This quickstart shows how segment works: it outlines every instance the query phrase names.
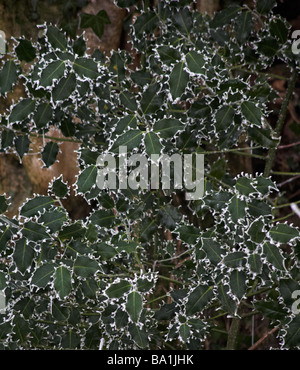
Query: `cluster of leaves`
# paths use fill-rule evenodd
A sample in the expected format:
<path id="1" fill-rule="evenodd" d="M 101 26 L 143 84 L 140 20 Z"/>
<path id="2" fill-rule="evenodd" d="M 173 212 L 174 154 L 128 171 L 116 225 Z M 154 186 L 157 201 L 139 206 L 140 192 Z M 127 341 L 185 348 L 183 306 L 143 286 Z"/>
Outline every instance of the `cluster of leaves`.
<path id="1" fill-rule="evenodd" d="M 187 203 L 185 208 L 175 206 L 174 200 L 182 195 L 182 190 L 99 189 L 96 185 L 98 156 L 103 153 L 117 153 L 120 146 L 127 146 L 128 153 L 159 154 L 207 153 L 210 148 L 221 151 L 234 148 L 243 134 L 252 145 L 268 149 L 275 147 L 278 142 L 267 122 L 267 104 L 276 97 L 265 76 L 259 72 L 272 65 L 275 57 L 293 67 L 298 62 L 290 52 L 287 22 L 272 13 L 273 1 L 259 0 L 254 10 L 234 5 L 217 13 L 212 19 L 192 9 L 189 1 L 165 1 L 154 7 L 145 8 L 143 2 L 119 0 L 115 3 L 121 7 L 134 7 L 140 12 L 130 27 L 133 45 L 142 55 L 140 69 L 130 70 L 131 56 L 123 51 L 113 51 L 108 59 L 98 51 L 89 57 L 83 35 L 71 41 L 55 26 L 43 26 L 41 35 L 36 43 L 21 38 L 0 71 L 0 93 L 5 96 L 20 79 L 24 79 L 27 96 L 19 100 L 1 120 L 1 151 L 15 150 L 21 160 L 30 150 L 30 135 L 44 136 L 53 125 L 59 128 L 65 137 L 82 143 L 77 153 L 80 170 L 75 191 L 93 205 L 93 211 L 83 220 L 72 221 L 60 202 L 69 194 L 69 187 L 61 176 L 49 184 L 49 196 L 36 195 L 24 203 L 17 218 L 10 219 L 4 215 L 9 201 L 4 195 L 0 197 L 0 289 L 4 289 L 7 300 L 6 314 L 0 317 L 0 347 L 5 348 L 100 348 L 118 349 L 141 348 L 200 348 L 204 340 L 218 324 L 214 316 L 243 317 L 243 302 L 251 298 L 254 310 L 260 312 L 280 328 L 280 344 L 282 348 L 300 347 L 299 318 L 292 310 L 292 292 L 299 289 L 299 230 L 287 224 L 275 223 L 270 193 L 277 190 L 270 178 L 241 174 L 234 178 L 224 169 L 221 176 L 214 176 L 215 165 L 207 161 L 204 197 Z M 60 143 L 48 137 L 42 150 L 42 161 L 47 168 L 56 162 Z M 109 21 L 102 12 L 96 20 L 104 22 L 99 33 Z M 29 72 L 22 72 L 23 62 L 32 64 Z M 91 19 L 82 19 L 86 26 L 96 25 Z M 251 74 L 258 73 L 255 81 L 249 79 Z M 261 23 L 255 32 L 257 17 Z M 159 305 L 167 295 L 167 302 Z M 171 239 L 165 237 L 170 230 Z M 226 165 L 222 158 L 218 162 Z"/>

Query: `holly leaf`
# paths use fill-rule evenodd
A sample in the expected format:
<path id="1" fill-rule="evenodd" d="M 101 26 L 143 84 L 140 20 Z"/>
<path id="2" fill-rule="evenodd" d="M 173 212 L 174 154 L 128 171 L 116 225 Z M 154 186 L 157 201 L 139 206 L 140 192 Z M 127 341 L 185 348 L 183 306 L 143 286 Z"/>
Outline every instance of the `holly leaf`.
<path id="1" fill-rule="evenodd" d="M 45 165 L 45 167 L 49 168 L 50 166 L 54 164 L 57 158 L 57 156 L 59 152 L 59 147 L 57 143 L 51 141 L 47 143 L 43 150 L 42 155 L 42 159 Z"/>
<path id="2" fill-rule="evenodd" d="M 138 321 L 142 310 L 143 304 L 142 296 L 137 292 L 135 290 L 128 295 L 127 300 L 126 306 L 126 310 L 128 313 L 133 322 L 137 322 Z"/>
<path id="3" fill-rule="evenodd" d="M 25 98 L 18 102 L 13 108 L 10 115 L 9 119 L 10 123 L 20 122 L 24 120 L 29 117 L 34 110 L 35 108 L 35 100 L 34 100 L 30 98 Z"/>
<path id="4" fill-rule="evenodd" d="M 52 26 L 48 26 L 46 34 L 48 41 L 52 46 L 55 49 L 59 49 L 63 51 L 66 51 L 67 47 L 67 40 L 65 34 L 56 27 Z"/>
<path id="5" fill-rule="evenodd" d="M 52 93 L 53 101 L 55 102 L 59 101 L 63 101 L 66 99 L 68 99 L 74 90 L 76 86 L 76 77 L 74 73 L 69 73 L 68 76 L 62 78 L 57 85 L 53 88 Z"/>
<path id="6" fill-rule="evenodd" d="M 184 70 L 185 64 L 183 61 L 176 64 L 175 65 L 170 75 L 169 80 L 170 92 L 172 96 L 173 99 L 180 98 L 185 91 L 186 88 L 189 81 L 189 73 Z"/>
<path id="7" fill-rule="evenodd" d="M 16 138 L 15 143 L 16 150 L 18 154 L 21 159 L 23 158 L 24 154 L 28 153 L 30 142 L 28 135 L 21 135 Z"/>
<path id="8" fill-rule="evenodd" d="M 71 274 L 70 270 L 66 267 L 61 265 L 56 270 L 54 276 L 54 287 L 57 292 L 58 292 L 60 298 L 63 299 L 71 293 L 72 287 Z"/>
<path id="9" fill-rule="evenodd" d="M 17 81 L 18 77 L 17 71 L 17 67 L 13 60 L 8 60 L 4 65 L 1 71 L 0 72 L 0 92 L 1 94 L 5 94 L 6 92 L 11 91 L 14 85 Z"/>
<path id="10" fill-rule="evenodd" d="M 20 61 L 30 62 L 34 60 L 36 56 L 36 50 L 32 45 L 31 41 L 24 39 L 18 39 L 19 44 L 18 45 L 15 50 Z"/>
<path id="11" fill-rule="evenodd" d="M 51 106 L 50 103 L 47 102 L 43 102 L 38 106 L 33 118 L 36 125 L 39 129 L 44 127 L 49 123 L 53 116 L 53 111 Z"/>
<path id="12" fill-rule="evenodd" d="M 56 81 L 63 77 L 65 70 L 65 62 L 61 60 L 57 60 L 48 64 L 42 71 L 40 80 L 39 81 L 40 86 L 47 87 L 47 86 L 51 86 L 53 81 Z"/>

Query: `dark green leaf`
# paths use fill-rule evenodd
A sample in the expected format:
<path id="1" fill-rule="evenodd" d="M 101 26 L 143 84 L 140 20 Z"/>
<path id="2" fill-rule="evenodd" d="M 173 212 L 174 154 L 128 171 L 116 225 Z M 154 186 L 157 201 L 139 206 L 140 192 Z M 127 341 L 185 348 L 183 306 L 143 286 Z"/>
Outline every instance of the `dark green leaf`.
<path id="1" fill-rule="evenodd" d="M 270 243 L 266 242 L 265 242 L 263 246 L 263 250 L 264 256 L 265 256 L 267 261 L 272 264 L 275 268 L 281 270 L 285 270 L 284 261 L 284 259 L 281 250 L 276 246 Z"/>
<path id="2" fill-rule="evenodd" d="M 34 251 L 32 247 L 28 242 L 26 238 L 22 238 L 17 241 L 16 242 L 15 248 L 13 256 L 14 262 L 15 262 L 18 269 L 22 274 L 24 274 L 26 270 L 31 264 L 33 260 L 34 255 Z"/>
<path id="3" fill-rule="evenodd" d="M 179 335 L 183 343 L 185 343 L 189 340 L 191 332 L 190 328 L 189 328 L 188 324 L 184 323 L 180 325 L 179 331 Z"/>
<path id="4" fill-rule="evenodd" d="M 125 146 L 127 147 L 127 151 L 130 151 L 135 148 L 138 148 L 142 140 L 143 132 L 140 130 L 129 130 L 117 138 L 114 143 L 110 149 L 111 152 L 119 152 L 119 147 L 121 146 Z"/>
<path id="5" fill-rule="evenodd" d="M 7 200 L 5 196 L 4 195 L 0 195 L 0 213 L 5 213 L 8 208 Z"/>
<path id="6" fill-rule="evenodd" d="M 74 272 L 75 274 L 84 278 L 88 278 L 93 276 L 99 269 L 99 267 L 98 263 L 94 260 L 88 257 L 84 256 L 78 256 L 75 262 L 74 263 Z"/>
<path id="7" fill-rule="evenodd" d="M 189 81 L 189 73 L 184 70 L 185 64 L 183 61 L 176 64 L 175 65 L 170 75 L 169 80 L 170 92 L 172 96 L 173 99 L 180 98 L 185 91 L 186 88 Z"/>
<path id="8" fill-rule="evenodd" d="M 55 289 L 58 293 L 60 298 L 63 299 L 71 293 L 72 288 L 71 273 L 67 267 L 60 265 L 56 270 L 54 276 L 54 287 Z"/>
<path id="9" fill-rule="evenodd" d="M 119 298 L 121 297 L 131 289 L 132 285 L 130 281 L 124 280 L 119 280 L 121 281 L 113 284 L 112 284 L 107 288 L 106 293 L 107 294 L 109 298 Z"/>
<path id="10" fill-rule="evenodd" d="M 79 220 L 73 224 L 65 226 L 62 229 L 59 233 L 58 237 L 62 240 L 74 238 L 74 239 L 78 239 L 83 238 L 86 232 L 86 229 Z"/>
<path id="11" fill-rule="evenodd" d="M 10 115 L 9 119 L 10 123 L 20 122 L 24 120 L 29 117 L 34 110 L 35 108 L 35 102 L 33 99 L 29 98 L 25 98 L 18 102 L 13 108 Z"/>
<path id="12" fill-rule="evenodd" d="M 13 143 L 14 137 L 15 139 L 14 131 L 12 130 L 5 130 L 2 132 L 1 141 L 1 147 L 2 151 L 3 149 L 11 147 Z"/>
<path id="13" fill-rule="evenodd" d="M 73 44 L 73 49 L 74 53 L 78 55 L 79 56 L 83 56 L 86 50 L 86 43 L 84 38 L 82 34 L 81 36 L 76 39 Z"/>
<path id="14" fill-rule="evenodd" d="M 36 51 L 32 44 L 29 40 L 23 39 L 18 39 L 19 44 L 18 45 L 15 50 L 20 61 L 30 62 L 34 60 L 36 56 Z"/>
<path id="15" fill-rule="evenodd" d="M 17 68 L 13 60 L 8 60 L 4 65 L 1 71 L 0 72 L 0 93 L 4 95 L 6 92 L 11 91 L 18 78 Z"/>
<path id="16" fill-rule="evenodd" d="M 97 167 L 95 166 L 88 166 L 79 174 L 77 182 L 77 192 L 81 193 L 85 193 L 89 191 L 94 187 L 96 183 L 97 171 Z"/>
<path id="17" fill-rule="evenodd" d="M 286 333 L 285 340 L 285 346 L 287 346 L 287 348 L 295 347 L 295 348 L 299 347 L 300 343 L 300 317 L 299 315 L 295 317 L 294 317 L 292 321 L 290 322 Z"/>
<path id="18" fill-rule="evenodd" d="M 113 247 L 112 246 L 105 243 L 96 243 L 91 246 L 91 249 L 93 249 L 95 253 L 94 253 L 98 258 L 98 256 L 101 257 L 102 260 L 110 260 L 117 255 L 117 250 Z"/>
<path id="19" fill-rule="evenodd" d="M 202 238 L 202 247 L 205 252 L 207 256 L 207 257 L 213 265 L 216 265 L 223 260 L 222 254 L 225 254 L 225 250 L 219 245 L 219 243 L 211 239 L 206 238 Z"/>
<path id="20" fill-rule="evenodd" d="M 217 131 L 218 132 L 222 130 L 224 130 L 226 131 L 234 122 L 235 111 L 234 110 L 231 106 L 227 106 L 225 105 L 218 110 L 216 114 L 216 122 L 215 124 Z"/>
<path id="21" fill-rule="evenodd" d="M 256 192 L 255 188 L 252 186 L 253 180 L 250 178 L 241 176 L 241 177 L 238 178 L 235 185 L 237 190 L 242 194 L 247 196 L 251 194 L 252 193 Z"/>
<path id="22" fill-rule="evenodd" d="M 246 213 L 246 209 L 245 211 L 247 205 L 245 201 L 240 199 L 236 194 L 231 200 L 229 204 L 228 209 L 231 215 L 232 219 L 232 221 L 236 223 L 245 218 Z"/>
<path id="23" fill-rule="evenodd" d="M 144 138 L 145 148 L 146 146 L 146 152 L 149 157 L 153 154 L 161 154 L 161 151 L 163 147 L 161 143 L 157 134 L 153 132 L 147 132 Z"/>
<path id="24" fill-rule="evenodd" d="M 247 41 L 251 33 L 253 24 L 252 23 L 252 13 L 249 11 L 244 11 L 246 12 L 242 12 L 236 19 L 236 23 L 235 25 L 236 35 L 237 41 L 241 44 L 242 44 Z"/>
<path id="25" fill-rule="evenodd" d="M 81 13 L 81 17 L 80 28 L 92 28 L 92 29 L 99 38 L 100 40 L 102 36 L 104 31 L 104 28 L 106 24 L 110 24 L 111 22 L 105 10 L 101 10 L 95 15 L 91 14 Z"/>
<path id="26" fill-rule="evenodd" d="M 272 210 L 270 206 L 266 203 L 255 199 L 250 203 L 248 203 L 248 207 L 249 207 L 248 211 L 251 215 L 255 217 L 264 216 L 271 216 L 272 214 Z"/>
<path id="27" fill-rule="evenodd" d="M 50 236 L 46 231 L 45 227 L 41 225 L 35 223 L 31 221 L 30 221 L 26 223 L 25 223 L 23 228 L 22 231 L 23 236 L 29 240 L 36 242 L 38 242 L 44 239 L 48 239 L 51 237 Z"/>
<path id="28" fill-rule="evenodd" d="M 112 225 L 115 219 L 115 214 L 110 210 L 99 210 L 92 213 L 92 215 L 90 217 L 90 221 L 94 224 L 99 226 L 102 227 L 110 228 Z"/>
<path id="29" fill-rule="evenodd" d="M 167 65 L 170 65 L 175 63 L 179 61 L 181 58 L 180 52 L 176 49 L 169 46 L 164 45 L 157 48 L 157 51 L 159 54 L 161 61 Z"/>
<path id="30" fill-rule="evenodd" d="M 48 209 L 53 205 L 55 201 L 52 197 L 46 196 L 37 196 L 32 199 L 28 200 L 22 207 L 20 211 L 20 214 L 25 217 L 31 217 L 36 216 Z"/>
<path id="31" fill-rule="evenodd" d="M 132 339 L 136 344 L 138 347 L 142 348 L 146 348 L 148 344 L 149 340 L 148 341 L 148 336 L 145 330 L 142 329 L 137 325 L 133 323 L 131 323 L 128 328 Z"/>
<path id="32" fill-rule="evenodd" d="M 289 31 L 288 27 L 283 20 L 279 19 L 275 19 L 273 20 L 272 20 L 269 27 L 270 27 L 270 32 L 271 36 L 275 37 L 283 44 L 285 44 L 286 43 L 288 39 Z"/>
<path id="33" fill-rule="evenodd" d="M 249 255 L 248 259 L 248 263 L 251 271 L 257 274 L 260 274 L 262 270 L 263 264 L 260 255 L 256 253 L 253 253 Z"/>
<path id="34" fill-rule="evenodd" d="M 21 159 L 23 158 L 24 154 L 28 153 L 30 142 L 28 135 L 21 135 L 16 138 L 15 143 L 16 150 L 18 154 Z"/>
<path id="35" fill-rule="evenodd" d="M 276 241 L 283 243 L 287 243 L 291 240 L 297 237 L 299 237 L 299 231 L 295 228 L 289 225 L 285 224 L 280 224 L 280 223 L 275 226 L 271 227 L 270 234 L 273 240 Z"/>
<path id="36" fill-rule="evenodd" d="M 255 126 L 261 127 L 262 118 L 262 114 L 261 109 L 256 106 L 255 103 L 254 103 L 250 101 L 244 101 L 241 105 L 241 111 L 246 120 L 252 125 L 257 125 Z"/>
<path id="37" fill-rule="evenodd" d="M 149 34 L 153 33 L 155 29 L 158 24 L 159 20 L 158 14 L 157 13 L 148 11 L 149 12 L 145 12 L 139 16 L 137 18 L 134 24 L 134 29 L 135 35 L 137 39 L 142 40 L 145 35 L 145 34 Z"/>
<path id="38" fill-rule="evenodd" d="M 178 210 L 177 208 L 169 204 L 166 205 L 161 207 L 158 213 L 158 218 L 159 224 L 163 225 L 167 228 L 171 230 L 174 230 L 175 228 L 181 220 L 182 219 L 182 215 Z"/>
<path id="39" fill-rule="evenodd" d="M 49 123 L 53 116 L 53 111 L 51 105 L 48 103 L 44 102 L 39 105 L 35 113 L 33 118 L 36 124 L 37 128 L 42 128 L 46 126 Z"/>
<path id="40" fill-rule="evenodd" d="M 211 286 L 206 285 L 200 285 L 196 288 L 189 294 L 188 299 L 186 306 L 186 314 L 189 316 L 202 312 L 203 310 L 212 299 L 214 295 L 213 291 Z"/>
<path id="41" fill-rule="evenodd" d="M 43 224 L 45 227 L 49 228 L 52 233 L 54 233 L 59 230 L 62 226 L 67 220 L 67 216 L 65 212 L 63 211 L 55 210 L 53 211 L 46 212 L 39 218 L 38 222 Z"/>
<path id="42" fill-rule="evenodd" d="M 181 226 L 175 230 L 180 233 L 180 239 L 185 242 L 189 244 L 195 244 L 200 237 L 200 230 L 197 228 L 193 226 L 185 225 L 186 226 Z"/>
<path id="43" fill-rule="evenodd" d="M 244 252 L 238 251 L 236 252 L 231 252 L 224 257 L 223 263 L 228 267 L 235 268 L 240 267 L 244 265 L 246 261 L 245 259 L 246 255 Z"/>
<path id="44" fill-rule="evenodd" d="M 247 290 L 247 286 L 246 283 L 247 277 L 244 271 L 241 271 L 236 269 L 231 272 L 230 277 L 230 288 L 234 296 L 241 300 L 244 296 Z"/>
<path id="45" fill-rule="evenodd" d="M 255 308 L 263 314 L 264 316 L 269 318 L 273 320 L 277 320 L 281 321 L 284 320 L 287 314 L 286 310 L 284 310 L 282 306 L 275 301 L 274 300 L 270 301 L 262 301 L 262 300 L 254 303 Z"/>
<path id="46" fill-rule="evenodd" d="M 248 231 L 248 233 L 252 241 L 256 243 L 261 243 L 265 238 L 266 234 L 264 230 L 263 229 L 264 224 L 262 220 L 260 218 L 252 223 Z"/>
<path id="47" fill-rule="evenodd" d="M 40 288 L 45 288 L 48 284 L 54 273 L 55 269 L 55 265 L 51 263 L 47 263 L 43 265 L 37 268 L 37 269 L 33 275 L 31 282 L 31 284 L 32 284 Z"/>
<path id="48" fill-rule="evenodd" d="M 138 292 L 134 291 L 130 293 L 127 298 L 126 309 L 130 317 L 133 322 L 137 322 L 138 321 L 142 310 L 143 304 L 142 296 L 138 293 Z"/>
<path id="49" fill-rule="evenodd" d="M 195 51 L 190 51 L 187 55 L 186 53 L 186 58 L 187 66 L 190 71 L 194 73 L 200 74 L 205 72 L 205 68 L 203 68 L 205 61 L 203 56 Z"/>
<path id="50" fill-rule="evenodd" d="M 62 198 L 66 196 L 69 190 L 69 188 L 67 184 L 62 181 L 61 177 L 59 178 L 57 178 L 52 184 L 51 190 L 57 197 Z"/>
<path id="51" fill-rule="evenodd" d="M 179 10 L 173 15 L 173 19 L 172 20 L 175 27 L 182 33 L 186 35 L 189 35 L 193 26 L 193 19 L 192 14 L 188 8 L 184 8 L 184 9 Z"/>
<path id="52" fill-rule="evenodd" d="M 63 77 L 55 87 L 53 88 L 52 93 L 53 101 L 55 102 L 59 101 L 63 101 L 66 99 L 68 99 L 74 90 L 76 86 L 76 77 L 74 73 L 69 73 L 67 77 Z"/>
<path id="53" fill-rule="evenodd" d="M 61 60 L 57 60 L 57 61 L 52 62 L 48 65 L 42 70 L 41 77 L 39 81 L 40 85 L 44 87 L 51 86 L 53 82 L 53 80 L 58 81 L 60 78 L 64 76 L 65 68 L 65 62 Z"/>
<path id="54" fill-rule="evenodd" d="M 86 77 L 91 79 L 95 79 L 99 76 L 98 70 L 97 63 L 95 62 L 91 59 L 83 57 L 76 59 L 73 64 L 73 67 L 76 73 L 81 77 Z"/>
<path id="55" fill-rule="evenodd" d="M 162 106 L 163 102 L 162 94 L 159 91 L 159 84 L 151 84 L 143 93 L 142 98 L 140 103 L 141 107 L 142 110 L 144 114 L 150 114 L 154 113 L 159 110 Z"/>
<path id="56" fill-rule="evenodd" d="M 255 126 L 248 128 L 248 134 L 251 139 L 256 143 L 260 145 L 265 148 L 272 148 L 276 146 L 278 141 L 274 139 L 273 140 L 272 134 L 269 128 L 268 127 L 264 128 L 258 128 Z"/>
<path id="57" fill-rule="evenodd" d="M 257 0 L 256 4 L 256 8 L 259 13 L 263 14 L 267 14 L 276 4 L 276 0 Z"/>
<path id="58" fill-rule="evenodd" d="M 219 11 L 215 13 L 214 17 L 210 23 L 210 26 L 213 28 L 223 27 L 223 26 L 231 23 L 232 19 L 234 19 L 238 14 L 241 10 L 240 6 L 234 4 Z"/>
<path id="59" fill-rule="evenodd" d="M 59 49 L 63 51 L 66 51 L 67 45 L 67 40 L 65 34 L 57 28 L 53 26 L 48 26 L 46 34 L 48 39 L 48 41 L 52 46 L 55 49 Z"/>
<path id="60" fill-rule="evenodd" d="M 120 93 L 120 100 L 122 105 L 130 110 L 131 111 L 136 113 L 137 107 L 136 97 L 127 90 L 125 90 Z"/>
<path id="61" fill-rule="evenodd" d="M 220 284 L 218 287 L 218 297 L 221 303 L 221 305 L 224 310 L 225 311 L 232 315 L 235 315 L 237 307 L 235 301 L 231 297 L 229 294 L 229 287 L 226 285 Z"/>
<path id="62" fill-rule="evenodd" d="M 170 118 L 167 118 L 156 121 L 153 127 L 154 132 L 158 134 L 160 138 L 167 139 L 172 139 L 177 132 L 183 130 L 184 126 L 179 120 Z"/>
<path id="63" fill-rule="evenodd" d="M 42 159 L 44 163 L 47 168 L 53 165 L 57 159 L 57 156 L 59 152 L 59 147 L 57 143 L 51 141 L 47 143 L 43 150 L 42 155 Z"/>

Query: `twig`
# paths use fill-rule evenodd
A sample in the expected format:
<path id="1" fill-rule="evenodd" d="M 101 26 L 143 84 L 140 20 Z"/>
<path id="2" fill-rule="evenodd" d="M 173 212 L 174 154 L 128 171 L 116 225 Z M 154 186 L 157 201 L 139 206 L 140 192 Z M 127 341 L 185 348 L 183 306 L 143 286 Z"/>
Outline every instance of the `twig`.
<path id="1" fill-rule="evenodd" d="M 255 343 L 250 347 L 249 348 L 248 350 L 254 350 L 264 341 L 271 335 L 275 333 L 279 328 L 280 327 L 274 327 L 274 328 L 261 338 Z"/>
<path id="2" fill-rule="evenodd" d="M 275 129 L 275 134 L 278 138 L 280 136 L 285 120 L 290 99 L 294 90 L 298 74 L 298 73 L 295 67 L 294 66 L 292 73 L 291 79 L 290 79 L 286 94 L 281 107 L 278 120 Z M 275 147 L 274 147 L 269 150 L 268 156 L 265 167 L 264 176 L 267 177 L 269 176 L 275 159 L 276 151 L 278 147 L 279 146 Z"/>

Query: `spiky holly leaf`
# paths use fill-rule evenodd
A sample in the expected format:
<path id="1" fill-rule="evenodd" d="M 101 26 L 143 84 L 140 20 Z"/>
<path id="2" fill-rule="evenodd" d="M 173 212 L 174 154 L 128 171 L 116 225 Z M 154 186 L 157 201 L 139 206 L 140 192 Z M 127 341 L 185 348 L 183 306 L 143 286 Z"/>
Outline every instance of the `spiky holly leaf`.
<path id="1" fill-rule="evenodd" d="M 32 263 L 34 256 L 34 250 L 32 246 L 28 241 L 26 238 L 22 238 L 17 241 L 16 240 L 15 249 L 13 255 L 14 262 L 15 262 L 17 267 L 20 271 L 23 275 L 24 274 L 26 270 Z"/>
<path id="2" fill-rule="evenodd" d="M 142 309 L 143 305 L 143 301 L 142 297 L 138 292 L 134 291 L 130 293 L 127 298 L 126 309 L 130 317 L 133 322 L 137 322 L 139 319 Z"/>
<path id="3" fill-rule="evenodd" d="M 29 98 L 25 98 L 18 102 L 13 108 L 9 117 L 9 119 L 10 123 L 21 122 L 27 118 L 34 112 L 36 103 L 34 99 Z"/>
<path id="4" fill-rule="evenodd" d="M 81 277 L 86 278 L 92 277 L 100 268 L 97 262 L 94 260 L 86 256 L 78 256 L 74 263 L 73 269 L 75 274 Z"/>
<path id="5" fill-rule="evenodd" d="M 40 288 L 45 288 L 51 279 L 54 273 L 55 269 L 55 265 L 52 263 L 46 263 L 37 268 L 37 269 L 33 275 L 32 277 L 31 284 L 32 284 Z"/>
<path id="6" fill-rule="evenodd" d="M 106 290 L 106 294 L 107 294 L 109 298 L 119 298 L 121 297 L 128 292 L 129 292 L 132 286 L 132 284 L 130 281 L 124 280 L 119 280 L 121 281 L 110 285 Z"/>
<path id="7" fill-rule="evenodd" d="M 67 43 L 68 45 L 67 39 L 64 33 L 56 27 L 52 26 L 48 26 L 47 29 L 46 34 L 48 41 L 54 49 L 58 49 L 62 51 L 66 51 L 67 49 Z"/>
<path id="8" fill-rule="evenodd" d="M 28 135 L 20 135 L 16 138 L 15 143 L 16 151 L 20 158 L 22 159 L 25 154 L 28 153 L 30 142 Z"/>
<path id="9" fill-rule="evenodd" d="M 204 285 L 200 285 L 197 287 L 189 294 L 186 306 L 186 314 L 189 316 L 202 312 L 207 305 L 212 299 L 214 296 L 213 289 L 212 291 L 212 286 Z"/>
<path id="10" fill-rule="evenodd" d="M 74 60 L 73 67 L 76 73 L 81 77 L 86 77 L 95 80 L 99 75 L 97 63 L 91 59 L 83 57 L 81 57 Z"/>
<path id="11" fill-rule="evenodd" d="M 66 99 L 70 98 L 70 97 L 76 86 L 76 77 L 74 73 L 70 73 L 65 77 L 61 78 L 61 79 L 57 85 L 53 88 L 52 93 L 53 100 L 54 102 L 63 101 Z"/>
<path id="12" fill-rule="evenodd" d="M 44 163 L 47 168 L 53 165 L 57 159 L 57 156 L 59 152 L 59 147 L 57 143 L 52 141 L 51 141 L 47 143 L 43 149 L 42 154 L 42 159 Z"/>
<path id="13" fill-rule="evenodd" d="M 71 293 L 72 289 L 72 278 L 70 270 L 65 266 L 61 265 L 56 270 L 54 276 L 54 287 L 57 292 L 58 292 L 60 299 L 64 299 L 66 297 Z"/>
<path id="14" fill-rule="evenodd" d="M 275 226 L 273 226 L 270 230 L 270 234 L 273 240 L 282 243 L 287 243 L 291 241 L 291 240 L 295 238 L 299 238 L 299 231 L 295 228 L 289 225 L 280 223 Z"/>
<path id="15" fill-rule="evenodd" d="M 16 83 L 18 78 L 17 67 L 13 60 L 8 60 L 4 65 L 1 71 L 0 72 L 0 93 L 4 95 L 6 92 L 11 91 L 13 87 Z"/>
<path id="16" fill-rule="evenodd" d="M 189 81 L 189 76 L 188 72 L 185 71 L 184 66 L 185 68 L 185 64 L 183 61 L 176 64 L 175 65 L 170 75 L 169 80 L 170 92 L 174 100 L 181 97 L 185 91 L 186 88 Z"/>
<path id="17" fill-rule="evenodd" d="M 20 213 L 21 216 L 28 217 L 33 217 L 39 214 L 44 212 L 44 211 L 49 209 L 54 205 L 55 201 L 52 197 L 48 196 L 37 196 L 32 199 L 28 200 L 21 208 Z"/>
<path id="18" fill-rule="evenodd" d="M 19 59 L 19 60 L 23 60 L 26 62 L 30 62 L 34 60 L 36 56 L 36 50 L 33 46 L 31 42 L 31 41 L 24 39 L 18 39 L 19 44 L 18 45 L 15 50 Z"/>
<path id="19" fill-rule="evenodd" d="M 41 77 L 39 81 L 39 84 L 44 87 L 47 87 L 52 85 L 53 81 L 57 81 L 62 77 L 64 76 L 65 68 L 65 61 L 61 60 L 57 60 L 50 63 L 42 70 Z"/>

